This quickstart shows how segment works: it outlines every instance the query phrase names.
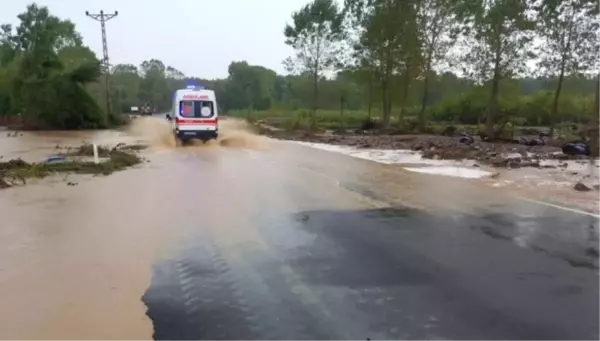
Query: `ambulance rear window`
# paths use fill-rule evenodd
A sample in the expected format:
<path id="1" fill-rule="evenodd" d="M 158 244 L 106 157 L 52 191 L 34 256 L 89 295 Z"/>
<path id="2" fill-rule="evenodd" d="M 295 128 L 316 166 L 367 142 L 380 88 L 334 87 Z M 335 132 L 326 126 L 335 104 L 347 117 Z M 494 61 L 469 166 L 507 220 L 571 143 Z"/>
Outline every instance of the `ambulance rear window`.
<path id="1" fill-rule="evenodd" d="M 209 118 L 214 116 L 214 109 L 212 101 L 190 100 L 184 100 L 180 102 L 179 109 L 179 113 L 181 117 L 198 118 Z"/>

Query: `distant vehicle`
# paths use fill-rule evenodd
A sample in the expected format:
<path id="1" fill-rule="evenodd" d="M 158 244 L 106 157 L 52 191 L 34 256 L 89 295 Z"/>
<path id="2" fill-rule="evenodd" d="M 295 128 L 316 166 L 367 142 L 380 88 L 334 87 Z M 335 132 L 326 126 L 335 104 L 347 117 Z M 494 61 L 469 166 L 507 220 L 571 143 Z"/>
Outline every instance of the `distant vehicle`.
<path id="1" fill-rule="evenodd" d="M 145 103 L 141 108 L 141 115 L 144 116 L 151 116 L 153 113 L 152 109 L 148 103 Z"/>
<path id="2" fill-rule="evenodd" d="M 200 86 L 194 85 L 189 85 L 184 89 L 175 90 L 173 101 L 172 111 L 166 115 L 167 119 L 171 121 L 173 132 L 179 144 L 191 139 L 198 139 L 206 142 L 209 140 L 218 138 L 218 107 L 215 92 Z"/>

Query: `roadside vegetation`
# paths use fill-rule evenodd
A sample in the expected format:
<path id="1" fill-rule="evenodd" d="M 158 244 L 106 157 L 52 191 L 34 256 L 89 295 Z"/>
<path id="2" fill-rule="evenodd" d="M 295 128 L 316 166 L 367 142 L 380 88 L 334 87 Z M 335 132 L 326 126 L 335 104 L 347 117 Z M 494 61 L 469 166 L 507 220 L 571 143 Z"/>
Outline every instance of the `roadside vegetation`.
<path id="1" fill-rule="evenodd" d="M 134 152 L 144 148 L 144 146 L 136 145 L 118 145 L 112 148 L 102 146 L 98 146 L 98 155 L 102 161 L 96 164 L 93 159 L 93 146 L 88 143 L 76 148 L 71 148 L 62 153 L 58 154 L 62 159 L 57 162 L 50 162 L 30 163 L 20 159 L 12 159 L 8 161 L 0 162 L 0 189 L 10 188 L 14 186 L 27 184 L 27 179 L 34 178 L 43 178 L 51 175 L 72 173 L 83 174 L 108 175 L 113 173 L 137 165 L 144 160 Z"/>
<path id="2" fill-rule="evenodd" d="M 85 129 L 104 128 L 118 123 L 118 117 L 109 117 L 98 104 L 91 91 L 91 86 L 99 77 L 101 73 L 99 61 L 93 52 L 82 43 L 82 39 L 72 22 L 52 16 L 46 7 L 42 7 L 32 4 L 27 7 L 26 11 L 18 16 L 19 23 L 16 27 L 6 24 L 0 25 L 0 116 L 4 116 L 4 120 L 10 122 L 19 122 L 25 129 Z"/>

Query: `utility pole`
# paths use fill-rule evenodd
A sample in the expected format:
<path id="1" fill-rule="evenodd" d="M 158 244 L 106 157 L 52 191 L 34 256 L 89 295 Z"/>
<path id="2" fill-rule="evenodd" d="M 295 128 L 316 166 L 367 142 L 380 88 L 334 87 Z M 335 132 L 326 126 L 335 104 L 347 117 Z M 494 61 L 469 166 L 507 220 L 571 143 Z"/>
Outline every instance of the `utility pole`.
<path id="1" fill-rule="evenodd" d="M 111 113 L 110 86 L 109 80 L 110 72 L 110 68 L 108 52 L 107 46 L 106 29 L 106 21 L 110 20 L 118 15 L 118 12 L 116 11 L 112 14 L 106 14 L 101 10 L 99 14 L 91 14 L 86 10 L 85 15 L 101 23 L 102 40 L 103 48 L 103 62 L 102 62 L 105 75 L 105 91 L 106 101 L 107 115 Z"/>

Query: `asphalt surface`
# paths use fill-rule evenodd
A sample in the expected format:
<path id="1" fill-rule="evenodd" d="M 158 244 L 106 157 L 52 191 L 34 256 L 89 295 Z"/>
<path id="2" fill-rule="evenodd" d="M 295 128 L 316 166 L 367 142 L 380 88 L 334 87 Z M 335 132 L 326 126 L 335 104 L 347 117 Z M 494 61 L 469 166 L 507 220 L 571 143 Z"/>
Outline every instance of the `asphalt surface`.
<path id="1" fill-rule="evenodd" d="M 162 198 L 160 210 L 172 212 L 168 228 L 178 235 L 169 252 L 154 262 L 150 286 L 142 298 L 154 327 L 154 339 L 571 339 L 599 339 L 598 218 L 515 198 L 506 193 L 461 180 L 403 172 L 397 168 L 289 144 L 264 152 L 250 148 L 185 148 L 161 154 L 158 164 L 171 165 L 162 170 L 160 181 L 168 185 L 170 196 Z"/>

